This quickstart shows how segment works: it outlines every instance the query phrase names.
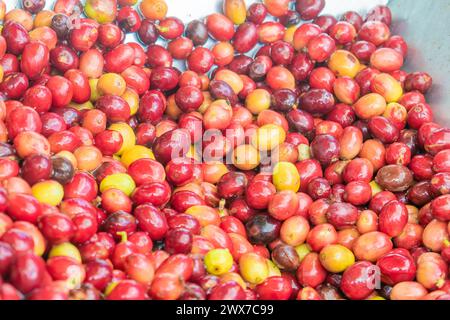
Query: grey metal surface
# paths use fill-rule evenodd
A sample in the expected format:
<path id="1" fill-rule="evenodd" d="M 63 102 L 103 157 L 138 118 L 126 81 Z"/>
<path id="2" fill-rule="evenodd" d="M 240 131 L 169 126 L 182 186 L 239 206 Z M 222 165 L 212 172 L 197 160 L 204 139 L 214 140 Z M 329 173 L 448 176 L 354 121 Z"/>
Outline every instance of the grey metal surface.
<path id="1" fill-rule="evenodd" d="M 437 122 L 444 125 L 450 126 L 450 9 L 450 0 L 390 0 L 389 5 L 393 12 L 393 32 L 402 35 L 407 41 L 409 45 L 409 52 L 405 64 L 405 69 L 410 72 L 417 71 L 427 71 L 433 78 L 434 84 L 427 96 L 428 101 L 432 107 Z"/>

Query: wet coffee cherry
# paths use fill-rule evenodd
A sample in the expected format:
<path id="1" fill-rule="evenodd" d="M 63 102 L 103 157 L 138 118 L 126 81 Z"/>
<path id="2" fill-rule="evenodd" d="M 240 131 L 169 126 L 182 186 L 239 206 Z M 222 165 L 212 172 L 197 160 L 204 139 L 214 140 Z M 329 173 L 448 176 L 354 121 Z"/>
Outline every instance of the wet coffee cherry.
<path id="1" fill-rule="evenodd" d="M 44 8 L 45 4 L 45 0 L 23 0 L 22 3 L 22 7 L 27 11 L 33 14 L 35 14 L 42 10 Z"/>
<path id="2" fill-rule="evenodd" d="M 198 20 L 194 20 L 187 25 L 186 30 L 186 37 L 192 40 L 195 47 L 196 46 L 201 46 L 205 44 L 208 39 L 208 31 L 206 25 L 202 22 Z"/>
<path id="3" fill-rule="evenodd" d="M 296 251 L 294 247 L 287 245 L 278 245 L 272 252 L 272 258 L 275 264 L 282 269 L 289 271 L 293 271 L 297 270 L 297 269 L 300 264 L 300 260 Z"/>
<path id="4" fill-rule="evenodd" d="M 276 220 L 266 215 L 255 215 L 249 219 L 249 220 L 246 224 L 246 228 L 249 239 L 252 243 L 259 244 L 267 244 L 276 239 L 280 231 L 280 223 Z"/>
<path id="5" fill-rule="evenodd" d="M 60 157 L 54 157 L 52 160 L 52 179 L 53 179 L 61 183 L 61 184 L 65 184 L 69 182 L 72 178 L 74 173 L 74 169 L 72 163 L 68 160 L 66 158 Z"/>
<path id="6" fill-rule="evenodd" d="M 411 172 L 408 168 L 401 165 L 390 165 L 380 169 L 376 177 L 376 182 L 385 189 L 389 191 L 395 192 L 399 192 L 407 190 L 411 186 L 413 182 L 413 177 Z"/>

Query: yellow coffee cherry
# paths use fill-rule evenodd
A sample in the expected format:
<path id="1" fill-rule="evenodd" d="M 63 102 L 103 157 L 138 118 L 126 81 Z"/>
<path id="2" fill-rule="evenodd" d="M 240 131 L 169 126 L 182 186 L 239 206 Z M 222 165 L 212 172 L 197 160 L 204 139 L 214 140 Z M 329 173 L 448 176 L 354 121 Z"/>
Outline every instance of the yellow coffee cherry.
<path id="1" fill-rule="evenodd" d="M 191 145 L 189 148 L 188 152 L 186 153 L 185 157 L 188 158 L 192 159 L 198 162 L 201 162 L 201 147 L 197 148 L 196 145 Z"/>
<path id="2" fill-rule="evenodd" d="M 390 75 L 385 73 L 377 74 L 373 79 L 371 83 L 372 92 L 378 93 L 383 96 L 388 103 L 397 102 L 403 95 L 403 90 L 400 82 Z"/>
<path id="3" fill-rule="evenodd" d="M 259 152 L 254 146 L 250 145 L 241 145 L 236 147 L 233 153 L 233 165 L 241 170 L 251 170 L 257 167 L 260 163 L 260 157 Z"/>
<path id="4" fill-rule="evenodd" d="M 87 0 L 85 4 L 84 11 L 86 16 L 96 21 L 101 24 L 111 23 L 115 20 L 116 16 L 116 1 L 107 1 Z"/>
<path id="5" fill-rule="evenodd" d="M 64 196 L 64 190 L 61 184 L 56 181 L 52 180 L 49 180 L 40 182 L 34 184 L 31 190 L 33 195 L 39 202 L 54 206 L 56 206 L 60 204 Z"/>
<path id="6" fill-rule="evenodd" d="M 34 29 L 31 33 L 36 30 L 37 29 L 44 27 L 51 27 L 52 18 L 53 18 L 56 13 L 50 10 L 44 10 L 37 12 L 34 21 Z M 0 20 L 2 20 L 1 18 L 0 16 Z M 31 34 L 30 33 L 30 36 L 31 38 Z"/>
<path id="7" fill-rule="evenodd" d="M 220 180 L 222 176 L 229 172 L 229 171 L 226 165 L 220 161 L 211 161 L 209 162 L 205 162 L 202 164 L 203 168 L 204 175 L 203 180 L 208 183 L 215 184 L 217 184 Z"/>
<path id="8" fill-rule="evenodd" d="M 106 287 L 104 291 L 104 295 L 107 296 L 113 291 L 120 282 L 121 281 L 112 281 L 114 282 L 110 282 Z"/>
<path id="9" fill-rule="evenodd" d="M 89 171 L 93 171 L 101 164 L 102 158 L 102 154 L 100 150 L 94 146 L 81 146 L 76 149 L 73 153 L 76 158 L 79 171 L 80 170 Z"/>
<path id="10" fill-rule="evenodd" d="M 144 146 L 140 145 L 136 145 L 128 149 L 123 153 L 121 158 L 121 162 L 127 167 L 133 163 L 135 161 L 141 159 L 151 159 L 155 160 L 154 154 L 153 154 L 152 150 Z"/>
<path id="11" fill-rule="evenodd" d="M 380 95 L 376 93 L 368 93 L 360 98 L 353 106 L 355 112 L 359 119 L 368 120 L 376 116 L 382 115 L 385 113 L 387 105 L 385 99 Z"/>
<path id="12" fill-rule="evenodd" d="M 252 141 L 251 142 L 254 147 L 261 151 L 269 151 L 275 148 L 286 140 L 286 133 L 282 127 L 274 124 L 267 124 L 258 128 L 255 133 L 252 137 Z"/>
<path id="13" fill-rule="evenodd" d="M 121 149 L 117 152 L 117 155 L 121 155 L 127 150 L 131 148 L 136 145 L 136 138 L 135 134 L 133 130 L 127 123 L 122 122 L 120 123 L 115 123 L 110 126 L 109 129 L 112 130 L 119 132 L 122 135 L 123 141 Z"/>
<path id="14" fill-rule="evenodd" d="M 275 264 L 272 260 L 268 259 L 266 259 L 269 273 L 268 271 L 268 277 L 279 276 L 281 276 L 281 272 L 280 270 Z"/>
<path id="15" fill-rule="evenodd" d="M 132 116 L 136 114 L 139 108 L 139 96 L 136 92 L 136 91 L 130 88 L 126 88 L 125 92 L 123 93 L 121 97 L 127 102 L 130 108 L 130 115 Z"/>
<path id="16" fill-rule="evenodd" d="M 134 180 L 128 174 L 122 173 L 117 173 L 108 176 L 103 179 L 100 184 L 100 191 L 103 192 L 110 189 L 118 189 L 122 191 L 127 195 L 130 196 L 135 189 L 136 187 Z"/>
<path id="17" fill-rule="evenodd" d="M 90 101 L 89 101 L 79 104 L 73 102 L 69 103 L 69 106 L 75 109 L 80 111 L 94 109 L 94 106 L 92 102 Z"/>
<path id="18" fill-rule="evenodd" d="M 300 176 L 298 171 L 295 165 L 289 162 L 280 162 L 275 165 L 273 172 L 273 183 L 278 191 L 287 190 L 291 190 L 295 192 L 299 191 L 300 185 Z"/>
<path id="19" fill-rule="evenodd" d="M 298 158 L 299 161 L 310 159 L 311 159 L 311 154 L 309 145 L 304 144 L 300 144 L 297 148 L 299 157 Z"/>
<path id="20" fill-rule="evenodd" d="M 212 103 L 213 103 L 213 99 L 209 91 L 204 91 L 202 92 L 203 94 L 204 100 L 200 107 L 197 110 L 198 113 L 204 114 Z M 176 114 L 176 120 L 182 112 L 175 103 L 174 114 L 175 116 Z M 166 114 L 168 114 L 167 112 L 170 105 L 169 100 L 168 102 L 168 106 L 166 110 Z"/>
<path id="21" fill-rule="evenodd" d="M 288 27 L 285 32 L 284 39 L 283 39 L 284 41 L 289 43 L 293 45 L 293 41 L 295 32 L 299 26 L 295 25 L 294 26 Z"/>
<path id="22" fill-rule="evenodd" d="M 342 77 L 346 76 L 352 78 L 356 76 L 360 70 L 360 63 L 358 59 L 355 55 L 348 51 L 344 50 L 336 50 L 331 56 L 328 63 L 328 67 L 336 74 L 336 76 Z"/>
<path id="23" fill-rule="evenodd" d="M 246 20 L 246 14 L 247 10 L 246 8 L 246 4 L 244 0 L 225 0 L 223 3 L 223 11 L 226 16 L 236 25 L 238 25 L 243 24 Z"/>
<path id="24" fill-rule="evenodd" d="M 374 180 L 370 182 L 370 184 L 372 192 L 372 197 L 379 193 L 383 190 L 379 184 L 375 181 Z"/>
<path id="25" fill-rule="evenodd" d="M 97 89 L 98 79 L 94 78 L 90 79 L 89 80 L 89 84 L 91 91 L 90 101 L 94 103 L 99 99 L 101 95 Z"/>
<path id="26" fill-rule="evenodd" d="M 168 8 L 167 4 L 165 0 L 142 0 L 144 1 L 140 1 L 139 8 L 143 16 L 148 19 L 153 20 L 160 20 L 164 19 L 167 14 Z"/>
<path id="27" fill-rule="evenodd" d="M 204 227 L 213 224 L 219 226 L 221 221 L 219 214 L 219 210 L 215 208 L 209 206 L 203 205 L 196 205 L 189 208 L 185 211 L 185 213 L 194 217 L 199 222 L 200 226 Z"/>
<path id="28" fill-rule="evenodd" d="M 77 247 L 72 244 L 73 243 L 66 242 L 53 246 L 48 254 L 48 258 L 56 257 L 61 256 L 65 256 L 70 257 L 81 263 L 82 261 L 81 255 Z"/>
<path id="29" fill-rule="evenodd" d="M 388 103 L 383 114 L 383 116 L 389 119 L 389 120 L 402 121 L 407 121 L 408 113 L 407 109 L 402 105 L 396 102 L 390 102 L 392 103 Z"/>
<path id="30" fill-rule="evenodd" d="M 299 257 L 300 263 L 311 251 L 311 249 L 308 244 L 305 243 L 295 247 L 296 252 Z"/>
<path id="31" fill-rule="evenodd" d="M 248 110 L 253 114 L 256 115 L 260 113 L 261 111 L 269 109 L 271 104 L 271 95 L 267 90 L 263 89 L 255 89 L 255 90 L 249 93 L 246 98 L 245 105 Z"/>
<path id="32" fill-rule="evenodd" d="M 328 245 L 323 248 L 320 253 L 319 258 L 322 265 L 325 269 L 332 273 L 340 273 L 345 271 L 349 267 L 355 263 L 355 257 L 353 253 L 346 247 L 341 245 L 335 244 L 331 244 L 333 245 Z"/>
<path id="33" fill-rule="evenodd" d="M 358 73 L 362 71 L 363 70 L 368 68 L 368 66 L 363 64 L 360 62 L 359 70 Z"/>
<path id="34" fill-rule="evenodd" d="M 252 284 L 259 284 L 263 282 L 269 275 L 269 266 L 266 259 L 259 255 L 255 253 L 245 253 L 240 257 L 239 262 L 239 267 L 241 275 L 244 280 Z"/>
<path id="35" fill-rule="evenodd" d="M 228 272 L 232 268 L 233 262 L 233 258 L 231 254 L 228 249 L 212 249 L 205 255 L 204 260 L 205 266 L 208 273 L 219 276 Z"/>
<path id="36" fill-rule="evenodd" d="M 126 83 L 122 76 L 118 74 L 114 73 L 104 73 L 99 79 L 97 84 L 97 88 L 98 92 L 102 95 L 106 95 L 107 94 L 120 96 L 125 93 L 126 87 Z"/>
<path id="37" fill-rule="evenodd" d="M 230 70 L 226 69 L 222 69 L 217 72 L 215 76 L 215 80 L 223 81 L 225 82 L 231 87 L 235 94 L 239 94 L 240 91 L 244 88 L 244 84 L 242 78 L 236 73 Z"/>

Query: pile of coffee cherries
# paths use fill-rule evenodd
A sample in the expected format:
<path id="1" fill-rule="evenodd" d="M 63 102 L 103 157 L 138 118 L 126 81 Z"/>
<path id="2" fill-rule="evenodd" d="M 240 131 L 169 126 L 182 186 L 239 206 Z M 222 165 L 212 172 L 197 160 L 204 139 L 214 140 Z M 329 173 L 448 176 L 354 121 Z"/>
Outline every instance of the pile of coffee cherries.
<path id="1" fill-rule="evenodd" d="M 402 70 L 409 46 L 400 35 L 391 34 L 391 12 L 387 6 L 377 6 L 364 17 L 352 10 L 337 18 L 321 14 L 325 0 L 264 0 L 247 7 L 244 0 L 223 0 L 223 11 L 186 24 L 176 17 L 167 16 L 167 3 L 163 0 L 56 0 L 52 10 L 45 10 L 45 0 L 24 0 L 21 7 L 7 12 L 4 1 L 0 0 L 1 35 L 0 40 L 0 299 L 139 299 L 184 300 L 193 299 L 230 300 L 411 299 L 450 300 L 450 129 L 433 122 L 433 112 L 425 97 L 433 79 L 425 72 L 408 73 Z M 126 42 L 134 34 L 137 40 Z"/>

